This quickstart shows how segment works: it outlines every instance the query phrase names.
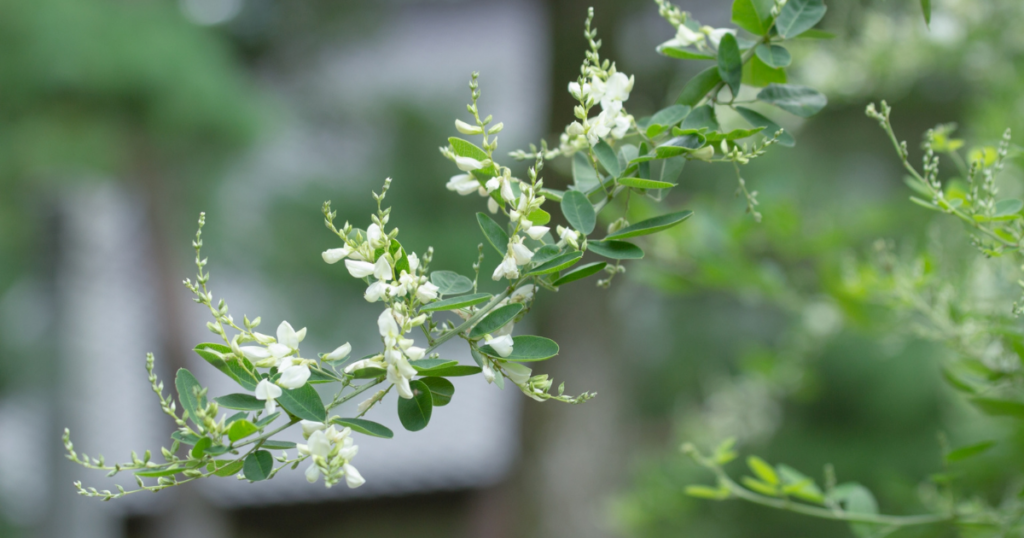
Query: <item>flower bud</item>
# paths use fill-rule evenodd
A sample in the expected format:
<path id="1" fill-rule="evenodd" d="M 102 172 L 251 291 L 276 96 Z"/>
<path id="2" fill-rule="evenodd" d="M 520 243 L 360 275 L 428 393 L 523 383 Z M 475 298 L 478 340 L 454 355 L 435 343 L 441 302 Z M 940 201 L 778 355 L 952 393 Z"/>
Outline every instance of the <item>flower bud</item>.
<path id="1" fill-rule="evenodd" d="M 457 119 L 455 121 L 455 126 L 458 131 L 463 134 L 470 135 L 478 135 L 483 133 L 483 128 L 478 126 L 474 126 Z"/>

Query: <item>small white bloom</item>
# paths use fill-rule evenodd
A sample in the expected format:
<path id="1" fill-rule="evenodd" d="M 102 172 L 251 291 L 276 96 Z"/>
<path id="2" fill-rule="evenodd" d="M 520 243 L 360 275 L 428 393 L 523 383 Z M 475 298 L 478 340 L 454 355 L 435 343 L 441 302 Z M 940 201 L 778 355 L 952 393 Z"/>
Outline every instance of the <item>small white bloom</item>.
<path id="1" fill-rule="evenodd" d="M 346 258 L 345 263 L 346 267 L 350 274 L 355 278 L 364 278 L 374 274 L 375 265 L 372 263 L 364 261 L 357 261 Z"/>
<path id="2" fill-rule="evenodd" d="M 439 287 L 430 282 L 426 282 L 418 287 L 416 291 L 416 298 L 421 303 L 427 303 L 436 299 L 439 289 Z"/>
<path id="3" fill-rule="evenodd" d="M 376 249 L 384 247 L 384 234 L 380 227 L 375 222 L 367 228 L 367 240 L 372 248 Z"/>
<path id="4" fill-rule="evenodd" d="M 718 49 L 721 39 L 727 34 L 731 34 L 736 35 L 737 31 L 734 29 L 724 29 L 726 28 L 714 29 L 706 26 L 701 28 L 701 31 L 707 34 L 709 40 L 715 49 Z"/>
<path id="5" fill-rule="evenodd" d="M 303 359 L 293 359 L 286 362 L 286 365 L 280 369 L 280 377 L 277 382 L 278 385 L 287 389 L 296 389 L 302 387 L 311 376 L 311 372 L 308 366 Z"/>
<path id="6" fill-rule="evenodd" d="M 342 467 L 345 474 L 346 483 L 349 488 L 356 488 L 364 484 L 365 480 L 354 466 L 346 462 Z"/>
<path id="7" fill-rule="evenodd" d="M 375 368 L 384 369 L 385 367 L 378 359 L 372 358 L 367 359 L 363 359 L 350 364 L 344 368 L 344 372 L 347 374 L 357 370 L 368 368 Z"/>
<path id="8" fill-rule="evenodd" d="M 483 133 L 483 128 L 479 126 L 474 126 L 460 120 L 456 119 L 455 122 L 455 126 L 458 131 L 463 134 L 470 135 L 479 135 Z"/>
<path id="9" fill-rule="evenodd" d="M 277 343 L 285 345 L 293 350 L 297 350 L 300 342 L 304 339 L 307 329 L 303 328 L 296 332 L 291 325 L 286 321 L 282 321 L 279 325 L 276 332 L 277 339 Z"/>
<path id="10" fill-rule="evenodd" d="M 591 85 L 585 82 L 582 86 L 577 82 L 570 82 L 568 85 L 568 91 L 576 100 L 585 100 L 587 96 L 591 95 L 592 91 Z"/>
<path id="11" fill-rule="evenodd" d="M 459 169 L 465 172 L 469 172 L 483 168 L 484 164 L 480 161 L 469 157 L 456 156 L 455 159 L 456 164 Z"/>
<path id="12" fill-rule="evenodd" d="M 401 337 L 401 333 L 393 315 L 391 308 L 384 310 L 378 319 L 378 326 L 380 335 L 386 339 L 390 339 L 394 341 Z"/>
<path id="13" fill-rule="evenodd" d="M 575 137 L 584 134 L 584 128 L 578 121 L 574 121 L 567 126 L 566 133 L 571 137 Z"/>
<path id="14" fill-rule="evenodd" d="M 685 25 L 680 25 L 677 30 L 675 41 L 680 46 L 685 47 L 699 43 L 704 41 L 705 35 L 700 32 L 692 30 Z"/>
<path id="15" fill-rule="evenodd" d="M 511 246 L 511 251 L 517 265 L 524 265 L 530 263 L 531 260 L 534 254 L 528 247 L 519 242 L 514 242 Z"/>
<path id="16" fill-rule="evenodd" d="M 497 202 L 493 198 L 489 197 L 488 199 L 487 206 L 490 213 L 494 214 L 499 211 L 499 206 Z"/>
<path id="17" fill-rule="evenodd" d="M 404 352 L 407 358 L 414 361 L 422 359 L 425 354 L 425 349 L 420 347 L 410 346 Z"/>
<path id="18" fill-rule="evenodd" d="M 514 291 L 509 298 L 509 303 L 524 303 L 532 299 L 535 292 L 535 286 L 532 284 L 528 284 L 521 286 Z"/>
<path id="19" fill-rule="evenodd" d="M 352 253 L 352 249 L 347 245 L 341 248 L 328 249 L 322 253 L 322 257 L 325 262 L 329 264 L 333 264 L 347 257 Z"/>
<path id="20" fill-rule="evenodd" d="M 513 338 L 508 334 L 494 338 L 492 338 L 486 342 L 497 354 L 503 358 L 507 357 L 513 352 Z"/>
<path id="21" fill-rule="evenodd" d="M 578 231 L 566 227 L 559 226 L 556 228 L 561 240 L 557 244 L 557 246 L 562 247 L 568 244 L 577 250 L 579 247 L 578 240 L 580 235 Z"/>
<path id="22" fill-rule="evenodd" d="M 414 396 L 409 384 L 409 378 L 401 375 L 396 365 L 392 365 L 388 367 L 386 379 L 394 384 L 400 397 L 406 399 L 412 399 Z"/>
<path id="23" fill-rule="evenodd" d="M 456 192 L 459 194 L 464 196 L 477 191 L 481 186 L 478 180 L 472 177 L 468 174 L 461 174 L 452 176 L 446 186 L 448 190 Z"/>
<path id="24" fill-rule="evenodd" d="M 491 366 L 490 361 L 485 358 L 483 364 L 482 369 L 482 373 L 487 383 L 493 383 L 495 376 L 494 370 Z"/>
<path id="25" fill-rule="evenodd" d="M 378 280 L 369 285 L 364 295 L 365 300 L 372 303 L 376 302 L 389 293 L 390 286 L 385 281 Z"/>
<path id="26" fill-rule="evenodd" d="M 259 400 L 266 400 L 265 408 L 267 413 L 272 415 L 276 410 L 276 398 L 280 397 L 283 390 L 266 379 L 262 379 L 257 385 L 254 392 L 255 397 Z"/>
<path id="27" fill-rule="evenodd" d="M 347 342 L 340 346 L 330 353 L 325 356 L 323 360 L 332 361 L 336 361 L 341 360 L 347 357 L 351 352 L 351 344 Z"/>
<path id="28" fill-rule="evenodd" d="M 608 103 L 615 101 L 622 102 L 627 101 L 634 84 L 635 79 L 631 76 L 627 78 L 622 72 L 617 72 L 609 76 L 605 84 L 605 90 L 601 98 L 602 109 L 606 107 Z"/>
<path id="29" fill-rule="evenodd" d="M 372 275 L 378 279 L 378 280 L 389 281 L 393 278 L 393 272 L 392 267 L 386 256 L 382 256 L 375 262 Z"/>
<path id="30" fill-rule="evenodd" d="M 245 346 L 240 348 L 240 350 L 245 357 L 254 363 L 271 357 L 270 353 L 266 348 L 259 346 Z"/>
<path id="31" fill-rule="evenodd" d="M 419 261 L 417 255 L 414 253 L 409 253 L 406 255 L 410 270 L 411 274 L 416 274 L 419 266 Z"/>
<path id="32" fill-rule="evenodd" d="M 536 226 L 532 226 L 526 230 L 526 234 L 531 238 L 535 240 L 539 241 L 549 232 L 550 228 L 545 226 L 538 226 L 534 225 Z"/>
<path id="33" fill-rule="evenodd" d="M 517 385 L 524 385 L 529 381 L 532 371 L 530 368 L 518 363 L 512 362 L 507 362 L 502 364 L 502 368 L 507 378 Z"/>
<path id="34" fill-rule="evenodd" d="M 501 278 L 515 279 L 519 277 L 519 273 L 515 258 L 511 256 L 507 255 L 498 266 L 492 275 L 492 279 L 496 281 L 503 279 Z"/>
<path id="35" fill-rule="evenodd" d="M 326 427 L 326 425 L 320 422 L 305 420 L 301 420 L 300 425 L 302 429 L 304 439 L 308 439 L 312 434 L 317 431 L 324 430 Z"/>

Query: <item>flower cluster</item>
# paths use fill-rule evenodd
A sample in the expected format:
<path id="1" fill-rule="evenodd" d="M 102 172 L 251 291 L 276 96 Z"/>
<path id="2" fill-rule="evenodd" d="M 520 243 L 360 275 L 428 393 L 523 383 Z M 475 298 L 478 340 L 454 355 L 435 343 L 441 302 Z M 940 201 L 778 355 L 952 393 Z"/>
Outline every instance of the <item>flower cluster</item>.
<path id="1" fill-rule="evenodd" d="M 301 424 L 304 438 L 308 440 L 308 444 L 298 444 L 296 448 L 300 454 L 309 458 L 311 462 L 305 473 L 306 480 L 313 484 L 322 473 L 325 483 L 329 487 L 344 477 L 349 488 L 357 488 L 366 482 L 359 472 L 350 462 L 359 451 L 351 436 L 351 429 L 346 427 L 339 431 L 333 425 L 329 426 L 319 422 L 302 420 Z"/>

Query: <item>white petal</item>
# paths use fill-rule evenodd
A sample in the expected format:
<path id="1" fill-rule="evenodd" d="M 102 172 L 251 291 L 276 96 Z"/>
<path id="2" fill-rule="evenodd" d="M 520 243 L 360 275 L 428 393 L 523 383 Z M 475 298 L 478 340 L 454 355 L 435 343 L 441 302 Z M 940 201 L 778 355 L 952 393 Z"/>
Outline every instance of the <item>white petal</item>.
<path id="1" fill-rule="evenodd" d="M 528 382 L 532 373 L 532 370 L 524 365 L 513 362 L 508 362 L 502 365 L 502 368 L 508 378 L 517 385 L 522 385 Z"/>
<path id="2" fill-rule="evenodd" d="M 513 243 L 511 249 L 517 265 L 524 265 L 530 262 L 534 253 L 527 247 L 521 243 Z"/>
<path id="3" fill-rule="evenodd" d="M 257 385 L 254 392 L 255 397 L 260 400 L 274 400 L 282 394 L 281 388 L 275 385 L 266 379 L 262 379 Z"/>
<path id="4" fill-rule="evenodd" d="M 412 274 L 414 274 L 418 271 L 419 261 L 417 256 L 414 252 L 412 253 L 408 253 L 406 257 Z"/>
<path id="5" fill-rule="evenodd" d="M 374 264 L 364 261 L 358 261 L 346 258 L 345 263 L 347 269 L 352 276 L 356 278 L 363 278 L 372 275 L 374 271 Z"/>
<path id="6" fill-rule="evenodd" d="M 436 299 L 439 289 L 435 284 L 428 282 L 423 284 L 417 289 L 416 294 L 417 299 L 422 303 L 427 303 Z"/>
<path id="7" fill-rule="evenodd" d="M 499 209 L 499 205 L 494 199 L 489 197 L 488 200 L 487 205 L 489 212 L 493 214 L 497 213 Z"/>
<path id="8" fill-rule="evenodd" d="M 304 473 L 306 478 L 309 483 L 315 483 L 320 474 L 319 469 L 315 463 L 311 463 L 310 465 Z"/>
<path id="9" fill-rule="evenodd" d="M 322 253 L 322 257 L 325 262 L 329 264 L 333 264 L 347 257 L 351 252 L 351 248 L 347 246 L 346 247 L 327 250 Z"/>
<path id="10" fill-rule="evenodd" d="M 455 159 L 456 164 L 459 169 L 465 172 L 469 172 L 483 168 L 483 164 L 479 161 L 475 159 L 469 157 L 465 157 L 457 156 Z"/>
<path id="11" fill-rule="evenodd" d="M 308 439 L 310 435 L 317 431 L 325 429 L 326 427 L 323 423 L 314 421 L 305 420 L 301 420 L 300 425 L 302 429 L 303 435 L 304 438 Z"/>
<path id="12" fill-rule="evenodd" d="M 549 232 L 550 228 L 545 226 L 532 226 L 526 232 L 529 237 L 535 240 L 539 241 Z"/>
<path id="13" fill-rule="evenodd" d="M 325 360 L 332 361 L 337 361 L 346 358 L 351 352 L 351 344 L 347 342 L 340 346 L 330 353 L 325 356 Z"/>
<path id="14" fill-rule="evenodd" d="M 373 274 L 378 280 L 390 281 L 393 277 L 393 273 L 391 265 L 385 256 L 381 256 L 374 265 Z"/>
<path id="15" fill-rule="evenodd" d="M 249 360 L 254 362 L 269 358 L 271 354 L 267 349 L 261 346 L 245 346 L 240 348 L 244 356 Z"/>
<path id="16" fill-rule="evenodd" d="M 272 356 L 278 359 L 282 358 L 293 352 L 293 348 L 281 343 L 273 343 L 268 346 L 268 350 Z"/>
<path id="17" fill-rule="evenodd" d="M 383 369 L 384 367 L 379 361 L 372 359 L 362 359 L 364 360 L 357 361 L 345 367 L 344 372 L 346 373 L 350 373 L 356 370 L 367 368 L 379 368 Z"/>
<path id="18" fill-rule="evenodd" d="M 508 357 L 513 352 L 513 341 L 511 335 L 505 335 L 490 339 L 487 343 L 497 354 L 503 358 Z"/>
<path id="19" fill-rule="evenodd" d="M 281 375 L 277 382 L 279 386 L 289 389 L 296 389 L 304 385 L 311 375 L 311 371 L 307 365 L 304 364 L 300 365 L 290 365 L 281 370 Z"/>
<path id="20" fill-rule="evenodd" d="M 361 475 L 356 468 L 347 463 L 342 466 L 345 473 L 346 484 L 351 488 L 356 488 L 364 484 L 365 480 Z"/>
<path id="21" fill-rule="evenodd" d="M 382 312 L 378 319 L 378 326 L 380 335 L 386 337 L 391 337 L 396 338 L 400 336 L 400 331 L 390 308 Z"/>
<path id="22" fill-rule="evenodd" d="M 386 282 L 378 280 L 369 285 L 364 294 L 364 299 L 369 302 L 373 303 L 378 301 L 389 292 L 390 287 Z"/>

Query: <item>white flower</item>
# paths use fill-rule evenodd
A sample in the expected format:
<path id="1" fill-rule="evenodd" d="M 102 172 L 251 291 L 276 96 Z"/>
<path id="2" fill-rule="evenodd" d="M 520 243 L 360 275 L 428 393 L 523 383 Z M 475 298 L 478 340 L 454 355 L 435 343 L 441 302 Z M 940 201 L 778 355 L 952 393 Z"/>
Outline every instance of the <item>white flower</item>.
<path id="1" fill-rule="evenodd" d="M 350 364 L 344 368 L 344 372 L 347 374 L 357 370 L 368 368 L 376 368 L 383 369 L 386 367 L 379 361 L 379 355 L 374 358 L 363 359 Z"/>
<path id="2" fill-rule="evenodd" d="M 455 126 L 458 131 L 463 134 L 470 135 L 478 135 L 483 133 L 483 128 L 479 126 L 474 126 L 460 120 L 456 119 L 455 122 Z"/>
<path id="3" fill-rule="evenodd" d="M 325 250 L 322 254 L 322 257 L 325 262 L 329 264 L 333 264 L 347 257 L 352 253 L 352 248 L 347 245 L 345 247 Z"/>
<path id="4" fill-rule="evenodd" d="M 498 203 L 493 199 L 495 198 L 488 197 L 487 207 L 490 213 L 494 214 L 498 212 L 499 208 Z"/>
<path id="5" fill-rule="evenodd" d="M 491 366 L 490 361 L 485 358 L 483 362 L 482 373 L 487 383 L 493 383 L 495 376 L 494 370 Z"/>
<path id="6" fill-rule="evenodd" d="M 502 364 L 502 368 L 507 378 L 517 385 L 523 385 L 528 382 L 532 373 L 532 370 L 524 365 L 513 362 L 507 362 Z"/>
<path id="7" fill-rule="evenodd" d="M 375 265 L 372 263 L 364 261 L 357 261 L 346 258 L 345 263 L 346 267 L 350 274 L 355 278 L 364 278 L 374 274 Z"/>
<path id="8" fill-rule="evenodd" d="M 413 370 L 403 358 L 400 362 L 404 362 L 404 366 L 408 366 L 411 372 L 401 370 L 403 365 L 397 363 L 388 366 L 386 380 L 394 384 L 400 397 L 407 399 L 411 399 L 415 396 L 410 387 L 409 382 L 410 378 L 416 374 L 415 368 Z"/>
<path id="9" fill-rule="evenodd" d="M 287 321 L 282 321 L 277 328 L 276 337 L 276 342 L 268 345 L 268 349 L 274 360 L 275 365 L 280 359 L 298 351 L 299 344 L 304 338 L 306 334 L 306 327 L 296 332 L 293 328 Z"/>
<path id="10" fill-rule="evenodd" d="M 530 263 L 534 253 L 526 246 L 519 242 L 513 242 L 511 246 L 511 252 L 517 265 L 524 265 Z"/>
<path id="11" fill-rule="evenodd" d="M 330 361 L 336 361 L 341 360 L 347 357 L 351 352 L 351 344 L 347 342 L 340 346 L 330 353 L 325 356 L 323 360 Z"/>
<path id="12" fill-rule="evenodd" d="M 245 346 L 240 348 L 240 350 L 246 358 L 255 363 L 270 358 L 271 356 L 270 352 L 265 348 L 260 346 Z"/>
<path id="13" fill-rule="evenodd" d="M 487 181 L 485 185 L 488 192 L 500 189 L 500 194 L 503 200 L 510 202 L 514 202 L 515 196 L 511 184 L 513 179 L 509 176 L 497 176 Z"/>
<path id="14" fill-rule="evenodd" d="M 507 255 L 498 266 L 492 275 L 492 279 L 496 281 L 503 279 L 501 278 L 515 279 L 519 277 L 519 273 L 515 258 L 511 256 Z"/>
<path id="15" fill-rule="evenodd" d="M 680 25 L 677 30 L 677 32 L 674 42 L 680 46 L 685 47 L 699 43 L 704 41 L 705 35 L 700 32 L 692 30 L 685 25 Z"/>
<path id="16" fill-rule="evenodd" d="M 317 431 L 324 430 L 326 427 L 326 425 L 320 422 L 305 420 L 301 420 L 300 425 L 302 429 L 304 439 L 309 439 L 312 434 Z"/>
<path id="17" fill-rule="evenodd" d="M 419 261 L 417 255 L 414 253 L 409 253 L 406 255 L 410 270 L 411 273 L 414 274 L 417 272 L 419 265 Z"/>
<path id="18" fill-rule="evenodd" d="M 421 303 L 427 303 L 436 299 L 439 289 L 437 285 L 427 282 L 418 287 L 416 291 L 416 298 Z"/>
<path id="19" fill-rule="evenodd" d="M 279 371 L 281 375 L 277 382 L 278 385 L 287 389 L 296 389 L 304 385 L 311 375 L 311 372 L 304 359 L 290 359 Z"/>
<path id="20" fill-rule="evenodd" d="M 551 228 L 544 226 L 532 226 L 526 230 L 526 234 L 531 238 L 535 240 L 540 241 L 548 232 Z"/>
<path id="21" fill-rule="evenodd" d="M 605 88 L 600 99 L 602 108 L 607 108 L 611 102 L 623 102 L 628 100 L 631 91 L 634 85 L 635 80 L 633 76 L 627 78 L 626 75 L 620 72 L 616 72 L 610 76 L 604 84 Z"/>
<path id="22" fill-rule="evenodd" d="M 469 172 L 483 168 L 484 164 L 480 161 L 469 157 L 456 156 L 455 159 L 456 164 L 459 169 L 465 172 Z"/>
<path id="23" fill-rule="evenodd" d="M 576 249 L 579 248 L 578 240 L 580 235 L 579 232 L 567 227 L 558 226 L 556 229 L 560 237 L 560 241 L 556 245 L 563 248 L 568 243 Z"/>
<path id="24" fill-rule="evenodd" d="M 568 125 L 566 129 L 566 133 L 571 137 L 575 137 L 584 134 L 584 129 L 582 125 L 578 121 L 574 121 Z"/>
<path id="25" fill-rule="evenodd" d="M 376 302 L 389 293 L 390 285 L 383 281 L 379 280 L 369 285 L 363 297 L 369 302 Z"/>
<path id="26" fill-rule="evenodd" d="M 396 342 L 402 335 L 393 315 L 392 310 L 389 308 L 382 312 L 378 319 L 378 326 L 380 335 L 385 338 L 386 341 Z"/>
<path id="27" fill-rule="evenodd" d="M 508 334 L 494 338 L 492 338 L 486 342 L 497 354 L 503 358 L 508 357 L 513 352 L 513 338 Z"/>
<path id="28" fill-rule="evenodd" d="M 467 174 L 461 174 L 452 176 L 446 186 L 448 190 L 456 192 L 459 194 L 464 196 L 470 194 L 479 190 L 480 186 L 479 181 Z"/>
<path id="29" fill-rule="evenodd" d="M 524 303 L 532 299 L 535 292 L 535 288 L 533 284 L 528 284 L 521 286 L 514 291 L 509 298 L 509 303 Z"/>
<path id="30" fill-rule="evenodd" d="M 319 465 L 317 465 L 316 458 L 326 459 L 329 456 L 332 449 L 332 444 L 327 435 L 324 431 L 315 431 L 310 436 L 308 440 L 308 444 L 298 444 L 296 448 L 300 454 L 304 455 L 311 456 L 311 463 L 305 472 L 306 479 L 311 483 L 316 481 L 320 473 Z"/>
<path id="31" fill-rule="evenodd" d="M 701 28 L 701 31 L 707 34 L 710 41 L 714 48 L 718 49 L 721 39 L 727 34 L 731 34 L 736 35 L 737 31 L 734 29 L 714 29 L 706 26 Z"/>
<path id="32" fill-rule="evenodd" d="M 373 274 L 378 280 L 389 281 L 393 278 L 393 272 L 392 267 L 386 256 L 382 256 L 374 263 Z"/>
<path id="33" fill-rule="evenodd" d="M 273 414 L 276 410 L 276 398 L 280 397 L 283 390 L 266 379 L 262 379 L 257 385 L 254 392 L 255 397 L 259 400 L 266 400 L 265 409 L 268 414 Z"/>
<path id="34" fill-rule="evenodd" d="M 422 359 L 425 354 L 426 350 L 420 347 L 410 346 L 404 350 L 405 355 L 410 360 L 416 361 Z"/>
<path id="35" fill-rule="evenodd" d="M 578 82 L 570 82 L 568 85 L 568 91 L 576 100 L 585 100 L 591 93 L 591 85 L 586 83 L 581 86 Z"/>
<path id="36" fill-rule="evenodd" d="M 365 480 L 354 466 L 346 462 L 342 467 L 345 475 L 346 483 L 349 488 L 356 488 L 364 484 Z"/>
<path id="37" fill-rule="evenodd" d="M 378 249 L 383 247 L 385 243 L 384 238 L 384 234 L 380 227 L 375 222 L 367 228 L 367 239 L 372 249 Z"/>

